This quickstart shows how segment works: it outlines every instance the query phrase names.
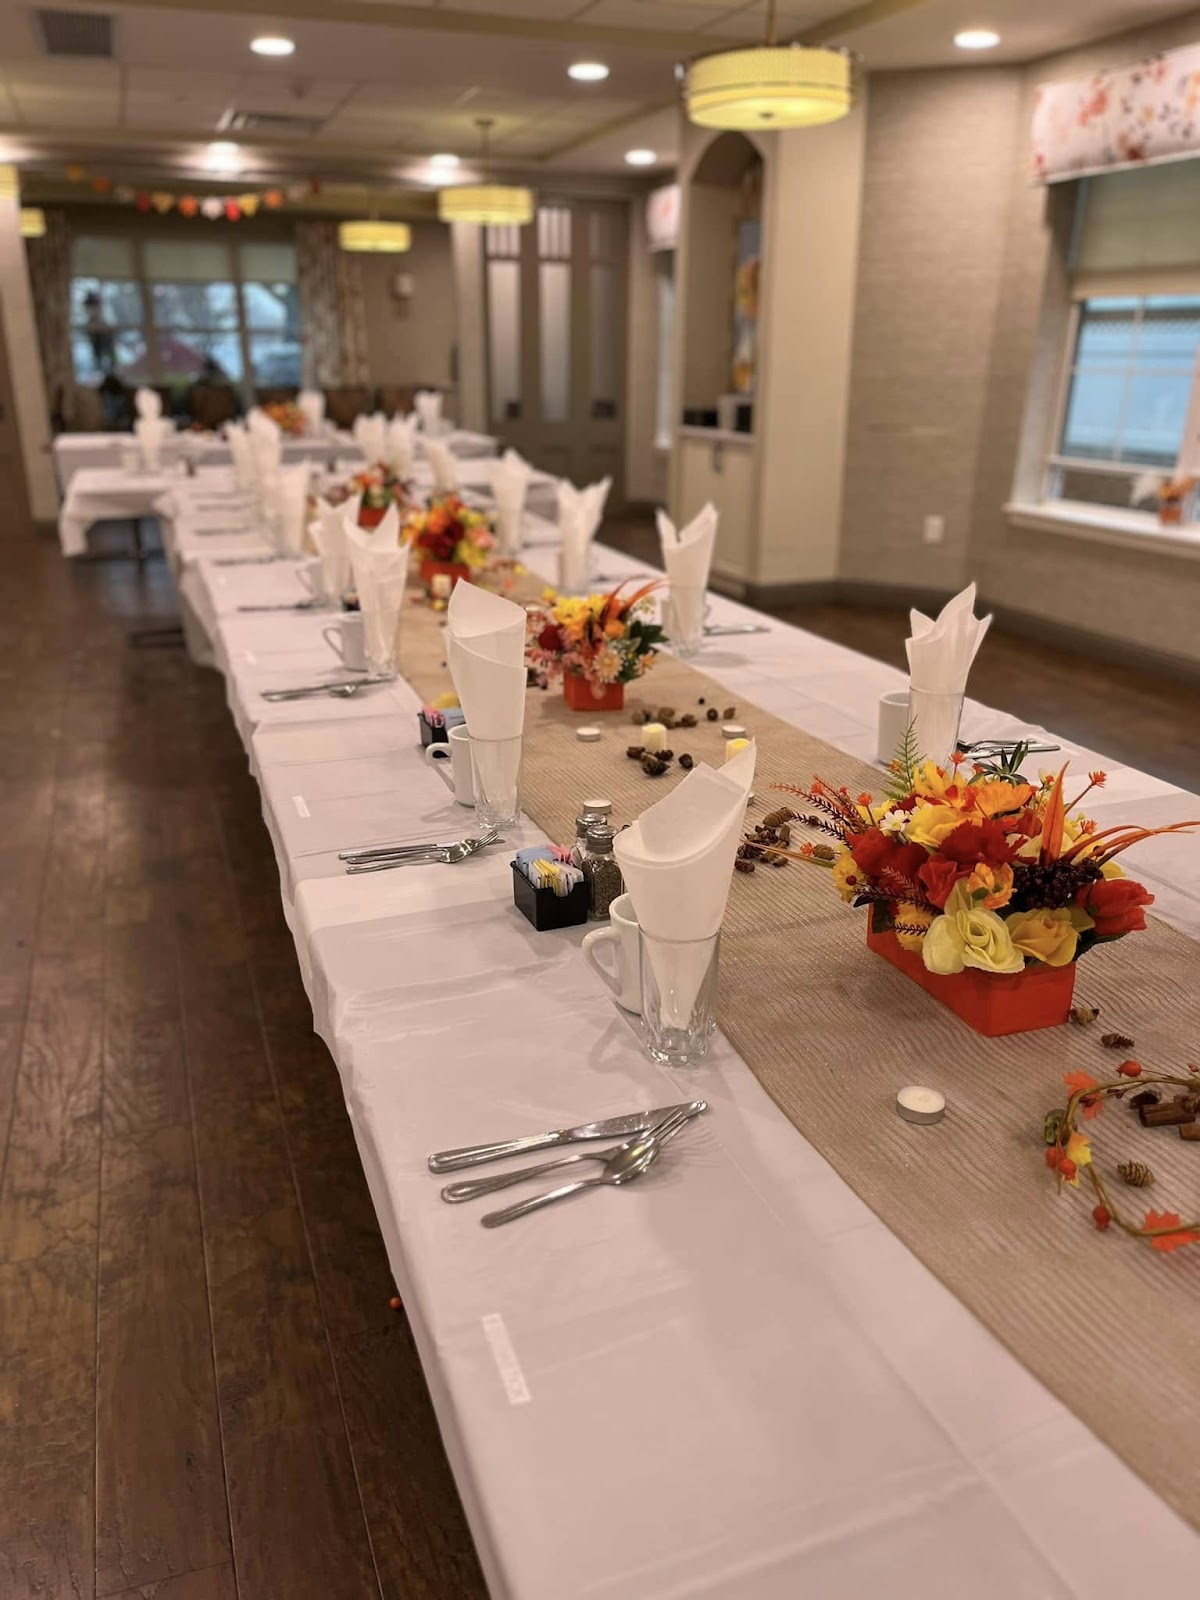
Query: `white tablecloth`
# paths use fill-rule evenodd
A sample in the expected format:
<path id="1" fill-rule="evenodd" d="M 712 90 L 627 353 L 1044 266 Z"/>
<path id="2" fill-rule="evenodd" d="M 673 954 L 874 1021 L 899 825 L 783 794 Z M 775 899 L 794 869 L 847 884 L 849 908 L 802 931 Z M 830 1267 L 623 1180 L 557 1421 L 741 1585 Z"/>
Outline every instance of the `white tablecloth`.
<path id="1" fill-rule="evenodd" d="M 205 593 L 234 715 L 249 744 L 315 1022 L 336 1061 L 379 1218 L 493 1595 L 523 1600 L 860 1600 L 883 1593 L 895 1600 L 1113 1600 L 1193 1591 L 1200 1541 L 948 1294 L 792 1127 L 723 1040 L 703 1070 L 675 1075 L 650 1063 L 578 953 L 581 930 L 539 936 L 512 908 L 508 847 L 461 864 L 349 878 L 337 870 L 337 847 L 463 828 L 466 815 L 415 750 L 414 698 L 388 708 L 318 702 L 287 718 L 263 714 L 257 673 L 301 674 L 331 666 L 311 614 L 245 616 L 229 605 L 233 595 L 292 595 L 296 580 L 283 568 L 217 568 L 202 558 L 188 569 Z M 699 1095 L 713 1108 L 647 1179 L 625 1192 L 601 1191 L 494 1234 L 478 1227 L 481 1206 L 445 1207 L 424 1164 L 428 1151 Z M 752 699 L 869 760 L 878 694 L 902 682 L 898 672 L 774 622 L 768 634 L 715 640 L 697 662 L 738 700 Z M 1171 786 L 1068 745 L 1078 764 L 1109 769 L 1105 821 L 1164 805 L 1174 817 L 1200 814 Z M 1200 879 L 1194 843 L 1175 858 L 1180 884 L 1158 907 L 1200 937 Z M 972 703 L 966 729 L 1001 734 L 1016 724 Z M 640 566 L 604 549 L 597 563 L 621 576 Z M 712 620 L 745 620 L 745 608 L 716 599 Z M 549 544 L 528 552 L 529 565 L 553 575 Z M 953 1066 L 934 1073 L 953 1108 Z M 615 721 L 603 737 L 622 745 L 626 730 Z M 1153 843 L 1136 865 L 1152 879 Z"/>

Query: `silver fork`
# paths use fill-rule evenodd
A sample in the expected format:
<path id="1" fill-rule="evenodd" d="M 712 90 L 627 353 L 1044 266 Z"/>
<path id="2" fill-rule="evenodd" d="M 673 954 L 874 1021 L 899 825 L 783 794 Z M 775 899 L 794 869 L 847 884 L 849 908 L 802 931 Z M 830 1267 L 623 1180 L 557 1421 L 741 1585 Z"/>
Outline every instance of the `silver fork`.
<path id="1" fill-rule="evenodd" d="M 358 848 L 339 853 L 339 860 L 355 863 L 376 859 L 444 852 L 465 844 L 480 846 L 494 842 L 499 838 L 499 829 L 494 827 L 488 829 L 477 838 L 442 842 L 419 842 Z"/>
<path id="2" fill-rule="evenodd" d="M 598 1161 L 605 1164 L 619 1150 L 627 1148 L 647 1138 L 647 1133 L 643 1132 L 617 1146 L 598 1150 L 579 1150 L 550 1161 L 504 1173 L 452 1183 L 443 1187 L 440 1198 L 452 1204 L 481 1197 L 504 1188 L 583 1161 Z M 700 1101 L 694 1107 L 678 1108 L 687 1112 L 686 1117 L 679 1117 L 679 1110 L 671 1115 L 680 1119 L 669 1129 L 663 1132 L 671 1118 L 664 1119 L 648 1132 L 662 1143 L 667 1143 L 681 1131 L 692 1117 L 707 1109 L 706 1102 Z"/>
<path id="3" fill-rule="evenodd" d="M 412 864 L 455 864 L 471 856 L 489 844 L 502 841 L 497 838 L 489 839 L 462 840 L 445 849 L 421 854 L 395 855 L 347 863 L 345 871 L 351 875 L 388 870 Z"/>

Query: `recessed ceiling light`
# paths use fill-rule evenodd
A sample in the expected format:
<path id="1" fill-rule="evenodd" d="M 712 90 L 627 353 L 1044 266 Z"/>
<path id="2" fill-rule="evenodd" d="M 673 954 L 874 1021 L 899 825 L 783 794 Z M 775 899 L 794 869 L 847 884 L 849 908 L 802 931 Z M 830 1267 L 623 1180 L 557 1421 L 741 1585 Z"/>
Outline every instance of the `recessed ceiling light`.
<path id="1" fill-rule="evenodd" d="M 626 163 L 632 166 L 638 167 L 654 165 L 658 159 L 655 151 L 647 149 L 633 149 L 626 152 L 624 158 Z"/>
<path id="2" fill-rule="evenodd" d="M 286 57 L 294 53 L 296 47 L 294 41 L 289 38 L 282 36 L 267 35 L 257 37 L 252 40 L 250 47 L 253 52 L 262 56 L 271 57 Z"/>
<path id="3" fill-rule="evenodd" d="M 444 169 L 452 169 L 460 166 L 460 159 L 458 155 L 451 153 L 437 153 L 429 156 L 429 165 Z"/>
<path id="4" fill-rule="evenodd" d="M 1000 35 L 991 29 L 971 29 L 955 33 L 953 42 L 958 48 L 968 50 L 984 50 L 992 48 L 1000 43 Z"/>
<path id="5" fill-rule="evenodd" d="M 241 149 L 238 144 L 230 141 L 215 141 L 208 144 L 206 154 L 206 164 L 210 170 L 227 174 L 233 174 L 241 171 Z"/>
<path id="6" fill-rule="evenodd" d="M 609 75 L 610 70 L 608 66 L 602 63 L 589 61 L 582 61 L 571 64 L 568 69 L 568 76 L 575 81 L 584 82 L 599 82 L 605 80 Z"/>

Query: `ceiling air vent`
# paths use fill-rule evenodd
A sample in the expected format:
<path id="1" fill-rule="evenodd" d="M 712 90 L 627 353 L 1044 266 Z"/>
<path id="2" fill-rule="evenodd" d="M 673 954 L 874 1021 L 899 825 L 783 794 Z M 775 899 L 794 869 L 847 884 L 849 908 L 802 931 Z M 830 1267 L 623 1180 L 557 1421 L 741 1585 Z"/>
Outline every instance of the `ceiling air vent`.
<path id="1" fill-rule="evenodd" d="M 112 16 L 100 13 L 52 9 L 37 9 L 34 15 L 43 53 L 52 57 L 82 57 L 110 59 L 114 56 L 114 26 Z"/>
<path id="2" fill-rule="evenodd" d="M 222 116 L 219 125 L 219 131 L 261 135 L 267 137 L 312 137 L 321 130 L 325 119 L 321 117 L 231 109 Z"/>

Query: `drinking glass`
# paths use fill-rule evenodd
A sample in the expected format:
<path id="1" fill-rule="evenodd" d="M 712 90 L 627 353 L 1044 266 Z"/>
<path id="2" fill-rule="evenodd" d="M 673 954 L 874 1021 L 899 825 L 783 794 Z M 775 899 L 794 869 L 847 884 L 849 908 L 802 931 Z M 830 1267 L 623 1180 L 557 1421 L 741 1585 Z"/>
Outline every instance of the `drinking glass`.
<path id="1" fill-rule="evenodd" d="M 649 1057 L 672 1067 L 691 1067 L 703 1060 L 715 1029 L 720 933 L 698 940 L 664 940 L 640 930 L 640 951 L 642 994 L 642 1040 Z"/>
<path id="2" fill-rule="evenodd" d="M 670 594 L 665 603 L 665 619 L 668 641 L 673 654 L 680 658 L 686 659 L 696 654 L 704 643 L 704 623 L 708 608 L 705 589 L 700 586 L 672 585 Z"/>
<path id="3" fill-rule="evenodd" d="M 472 735 L 470 739 L 472 772 L 477 824 L 482 829 L 516 827 L 521 816 L 520 775 L 522 736 L 506 739 L 481 739 Z"/>
<path id="4" fill-rule="evenodd" d="M 913 727 L 916 750 L 921 757 L 932 760 L 940 766 L 948 767 L 956 748 L 965 696 L 963 692 L 953 693 L 932 692 L 910 688 L 909 695 L 908 718 Z"/>

